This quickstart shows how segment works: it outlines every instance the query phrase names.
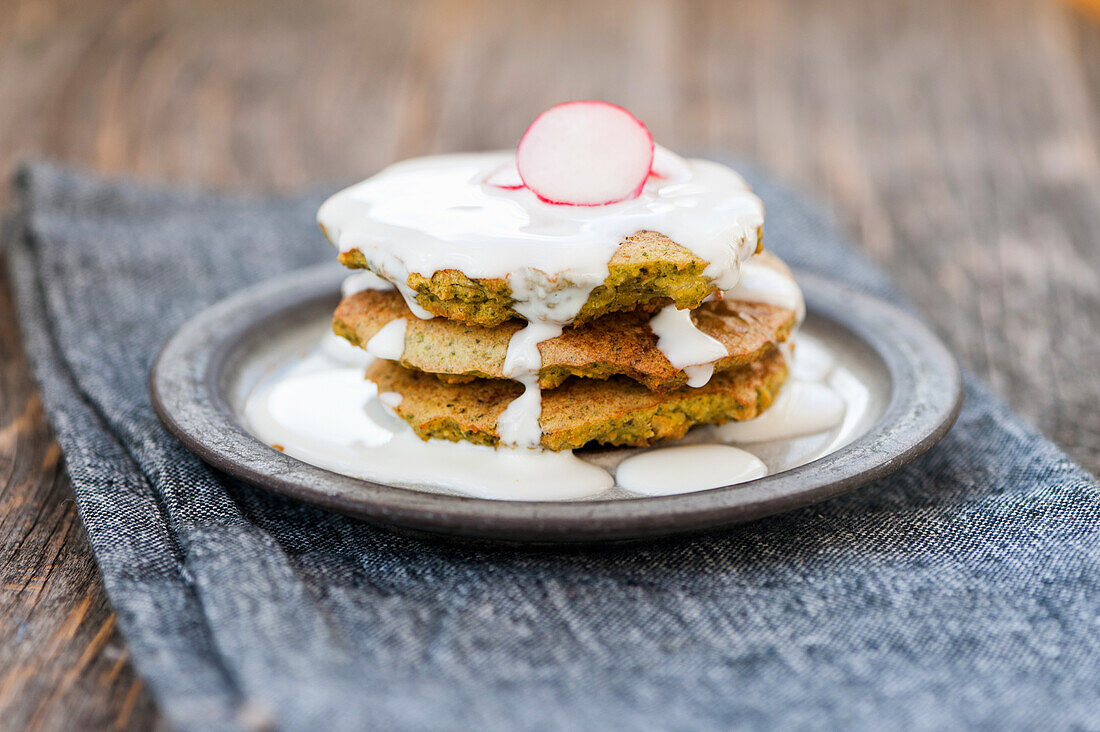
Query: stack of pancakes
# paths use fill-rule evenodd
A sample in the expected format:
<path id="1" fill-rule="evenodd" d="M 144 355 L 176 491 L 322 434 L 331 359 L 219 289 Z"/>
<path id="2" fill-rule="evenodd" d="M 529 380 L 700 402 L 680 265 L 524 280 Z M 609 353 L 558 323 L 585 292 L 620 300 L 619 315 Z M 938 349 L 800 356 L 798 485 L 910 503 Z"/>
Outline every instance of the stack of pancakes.
<path id="1" fill-rule="evenodd" d="M 693 425 L 752 419 L 771 404 L 788 373 L 779 346 L 796 326 L 797 312 L 776 305 L 726 298 L 703 272 L 709 264 L 661 234 L 639 231 L 623 241 L 609 264 L 607 280 L 592 291 L 571 325 L 559 337 L 540 342 L 541 447 L 555 451 L 579 448 L 592 442 L 623 446 L 647 446 L 656 441 L 682 437 Z M 517 312 L 506 280 L 471 278 L 455 269 L 421 275 L 415 273 L 399 286 L 435 318 L 417 319 L 397 289 L 367 289 L 346 296 L 335 311 L 333 330 L 353 344 L 364 348 L 385 326 L 398 319 L 405 320 L 403 349 L 373 363 L 366 374 L 382 392 L 395 392 L 402 397 L 393 409 L 420 437 L 499 445 L 498 417 L 525 388 L 503 374 L 510 339 L 527 324 Z M 671 304 L 689 310 L 697 328 L 726 347 L 727 355 L 715 363 L 713 377 L 699 389 L 688 385 L 685 371 L 670 364 L 648 322 L 658 310 Z M 358 249 L 342 252 L 339 260 L 350 268 L 367 268 L 367 260 Z M 758 250 L 754 257 L 758 263 L 790 274 L 780 259 Z"/>

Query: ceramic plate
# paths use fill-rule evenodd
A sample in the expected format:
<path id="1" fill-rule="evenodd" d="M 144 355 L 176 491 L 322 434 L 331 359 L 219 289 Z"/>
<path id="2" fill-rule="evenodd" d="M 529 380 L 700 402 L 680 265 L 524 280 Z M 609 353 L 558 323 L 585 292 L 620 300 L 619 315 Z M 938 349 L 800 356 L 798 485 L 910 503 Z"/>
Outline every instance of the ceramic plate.
<path id="1" fill-rule="evenodd" d="M 962 401 L 961 375 L 954 359 L 937 337 L 913 316 L 882 300 L 808 273 L 795 272 L 807 302 L 808 316 L 799 334 L 832 350 L 844 379 L 850 415 L 832 432 L 784 444 L 749 448 L 767 462 L 772 474 L 751 482 L 670 496 L 638 497 L 617 489 L 593 499 L 564 502 L 487 500 L 436 490 L 415 490 L 348 477 L 298 461 L 251 436 L 242 418 L 245 400 L 256 384 L 326 334 L 346 269 L 325 265 L 254 286 L 205 310 L 184 324 L 160 351 L 150 375 L 152 404 L 165 426 L 191 450 L 214 467 L 257 486 L 395 530 L 420 534 L 527 543 L 571 543 L 635 540 L 711 530 L 818 502 L 851 490 L 898 469 L 930 448 L 953 425 Z M 607 466 L 628 450 L 582 450 L 586 458 Z"/>

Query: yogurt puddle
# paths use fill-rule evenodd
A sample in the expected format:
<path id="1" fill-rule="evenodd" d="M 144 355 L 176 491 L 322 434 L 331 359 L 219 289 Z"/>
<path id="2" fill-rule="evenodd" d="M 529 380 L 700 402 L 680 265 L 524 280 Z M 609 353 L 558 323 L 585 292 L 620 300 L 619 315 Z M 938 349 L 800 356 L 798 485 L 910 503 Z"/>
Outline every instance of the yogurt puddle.
<path id="1" fill-rule="evenodd" d="M 421 441 L 404 422 L 388 411 L 401 397 L 393 392 L 380 395 L 374 383 L 364 379 L 362 369 L 349 367 L 330 358 L 321 348 L 303 359 L 288 364 L 257 385 L 246 402 L 245 417 L 249 429 L 260 439 L 305 462 L 349 476 L 412 488 L 439 487 L 484 498 L 522 500 L 568 500 L 599 494 L 613 487 L 613 480 L 606 470 L 577 458 L 571 452 L 555 453 L 524 449 L 495 449 L 463 442 Z"/>
<path id="2" fill-rule="evenodd" d="M 723 445 L 682 445 L 647 450 L 625 459 L 619 464 L 615 474 L 617 485 L 630 492 L 650 496 L 668 495 L 709 489 L 745 482 L 767 475 L 767 465 L 756 456 L 739 448 Z"/>

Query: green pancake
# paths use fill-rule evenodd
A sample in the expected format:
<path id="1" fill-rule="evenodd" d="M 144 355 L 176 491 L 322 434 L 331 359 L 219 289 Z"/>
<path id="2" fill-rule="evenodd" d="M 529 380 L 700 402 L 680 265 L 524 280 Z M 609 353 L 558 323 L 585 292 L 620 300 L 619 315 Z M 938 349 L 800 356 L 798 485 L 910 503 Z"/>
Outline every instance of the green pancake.
<path id="1" fill-rule="evenodd" d="M 398 362 L 406 368 L 432 373 L 449 382 L 456 383 L 478 378 L 506 379 L 503 368 L 510 338 L 526 324 L 513 319 L 492 328 L 468 325 L 445 319 L 421 320 L 412 315 L 401 296 L 393 291 L 367 290 L 345 298 L 334 313 L 333 330 L 353 344 L 362 347 L 387 324 L 398 318 L 406 319 L 404 350 Z M 658 339 L 649 326 L 650 313 L 635 311 L 609 314 L 595 321 L 565 330 L 561 336 L 538 344 L 543 363 L 539 373 L 539 386 L 551 390 L 571 376 L 604 379 L 620 374 L 656 390 L 676 389 L 688 381 L 684 370 L 674 367 L 658 348 Z M 691 313 L 698 329 L 725 345 L 728 355 L 715 364 L 716 373 L 755 361 L 776 344 L 786 340 L 797 319 L 795 312 L 769 304 L 732 301 L 707 303 Z"/>
<path id="2" fill-rule="evenodd" d="M 789 370 L 778 348 L 771 348 L 762 358 L 746 366 L 716 374 L 707 385 L 699 388 L 684 387 L 660 393 L 626 377 L 613 377 L 606 380 L 570 379 L 556 389 L 542 391 L 541 445 L 553 451 L 579 448 L 591 442 L 622 446 L 647 446 L 655 442 L 682 437 L 690 427 L 700 424 L 719 424 L 732 420 L 746 420 L 757 416 L 772 403 Z M 497 419 L 509 403 L 524 391 L 519 383 L 507 380 L 478 380 L 461 384 L 447 384 L 429 374 L 410 370 L 386 361 L 377 361 L 367 370 L 367 377 L 377 383 L 380 392 L 396 392 L 403 397 L 394 410 L 423 439 L 432 438 L 494 446 L 498 444 Z"/>
<path id="3" fill-rule="evenodd" d="M 680 309 L 695 309 L 718 289 L 704 273 L 708 263 L 662 234 L 640 230 L 624 240 L 609 263 L 609 274 L 606 280 L 592 291 L 575 319 L 576 323 L 589 322 L 605 314 L 639 308 L 654 310 L 672 301 Z M 411 273 L 406 283 L 416 294 L 417 302 L 432 314 L 467 324 L 491 327 L 521 316 L 513 309 L 514 301 L 508 281 L 498 278 L 474 279 L 453 268 L 426 275 Z M 371 269 L 367 259 L 359 249 L 351 249 L 339 255 L 339 261 L 350 268 Z M 762 232 L 758 231 L 757 253 L 762 249 Z M 561 287 L 573 285 L 563 276 Z"/>

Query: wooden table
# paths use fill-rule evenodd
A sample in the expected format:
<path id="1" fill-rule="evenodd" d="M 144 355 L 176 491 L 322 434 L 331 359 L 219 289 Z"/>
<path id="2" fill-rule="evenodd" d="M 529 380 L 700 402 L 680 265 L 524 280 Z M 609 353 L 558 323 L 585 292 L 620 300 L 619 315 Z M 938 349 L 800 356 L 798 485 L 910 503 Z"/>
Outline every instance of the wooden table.
<path id="1" fill-rule="evenodd" d="M 1100 470 L 1100 243 L 1100 30 L 1089 13 L 1042 0 L 828 0 L 609 2 L 577 1 L 423 2 L 165 2 L 2 0 L 0 4 L 0 168 L 7 173 L 23 158 L 46 155 L 101 171 L 234 189 L 288 190 L 365 175 L 395 158 L 425 153 L 510 146 L 537 111 L 568 98 L 604 98 L 624 104 L 648 123 L 659 141 L 675 149 L 729 150 L 756 160 L 831 205 L 856 239 L 899 280 L 969 367 L 1090 470 Z M 156 709 L 130 665 L 78 520 L 58 447 L 51 438 L 21 350 L 8 286 L 0 282 L 0 728 L 150 727 L 158 722 Z"/>

